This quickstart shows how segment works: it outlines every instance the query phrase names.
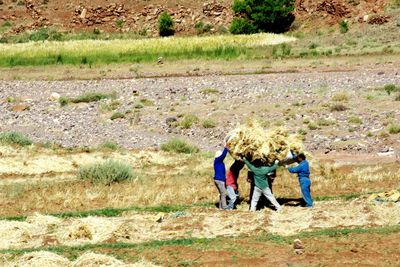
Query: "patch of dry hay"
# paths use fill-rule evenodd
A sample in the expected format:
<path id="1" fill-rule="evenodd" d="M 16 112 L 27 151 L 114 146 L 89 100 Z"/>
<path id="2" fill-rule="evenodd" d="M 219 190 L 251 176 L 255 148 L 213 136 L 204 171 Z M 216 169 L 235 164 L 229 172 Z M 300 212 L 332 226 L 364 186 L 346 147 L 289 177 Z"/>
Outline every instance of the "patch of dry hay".
<path id="1" fill-rule="evenodd" d="M 70 261 L 66 258 L 57 254 L 45 251 L 37 251 L 39 252 L 34 252 L 28 253 L 19 258 L 16 262 L 12 263 L 9 263 L 8 267 L 9 266 L 33 267 L 48 267 L 59 266 L 72 267 L 72 265 Z"/>
<path id="2" fill-rule="evenodd" d="M 260 230 L 283 235 L 289 235 L 304 231 L 310 231 L 318 229 L 335 228 L 364 227 L 382 225 L 395 225 L 400 223 L 400 206 L 391 202 L 385 203 L 371 202 L 366 199 L 360 199 L 352 201 L 328 201 L 316 202 L 313 209 L 285 206 L 280 214 L 267 209 L 255 213 L 247 211 L 246 205 L 240 205 L 246 211 L 236 210 L 238 211 L 221 212 L 215 209 L 205 208 L 197 208 L 178 216 L 173 213 L 163 215 L 147 212 L 129 212 L 120 217 L 109 218 L 105 217 L 95 217 L 60 219 L 37 215 L 30 218 L 26 222 L 6 221 L 0 221 L 0 249 L 19 248 L 30 248 L 44 246 L 47 237 L 51 236 L 53 242 L 59 245 L 78 245 L 111 242 L 139 243 L 155 240 L 166 240 L 191 237 L 200 238 L 211 238 L 221 236 L 236 236 L 242 234 L 254 234 Z"/>
<path id="3" fill-rule="evenodd" d="M 227 146 L 231 154 L 235 159 L 239 159 L 245 157 L 251 160 L 260 160 L 266 163 L 271 163 L 276 160 L 283 161 L 291 151 L 297 154 L 303 151 L 303 145 L 299 135 L 289 135 L 288 131 L 282 128 L 266 130 L 260 126 L 260 124 L 254 121 L 250 121 L 247 125 L 242 125 L 230 132 L 227 137 Z"/>
<path id="4" fill-rule="evenodd" d="M 396 190 L 391 190 L 393 191 L 379 193 L 371 194 L 368 198 L 368 200 L 372 201 L 373 200 L 388 202 L 400 202 L 400 192 Z"/>
<path id="5" fill-rule="evenodd" d="M 73 263 L 66 258 L 57 254 L 45 251 L 38 251 L 25 254 L 13 262 L 7 262 L 4 266 L 11 267 L 59 267 L 101 267 L 105 266 L 122 267 L 157 267 L 157 266 L 143 259 L 137 263 L 131 264 L 127 264 L 113 257 L 101 254 L 91 252 L 87 252 L 80 256 Z"/>
<path id="6" fill-rule="evenodd" d="M 121 261 L 114 258 L 110 256 L 99 254 L 91 252 L 87 252 L 81 256 L 74 262 L 73 267 L 85 267 L 106 266 L 129 266 L 127 265 L 126 265 Z"/>

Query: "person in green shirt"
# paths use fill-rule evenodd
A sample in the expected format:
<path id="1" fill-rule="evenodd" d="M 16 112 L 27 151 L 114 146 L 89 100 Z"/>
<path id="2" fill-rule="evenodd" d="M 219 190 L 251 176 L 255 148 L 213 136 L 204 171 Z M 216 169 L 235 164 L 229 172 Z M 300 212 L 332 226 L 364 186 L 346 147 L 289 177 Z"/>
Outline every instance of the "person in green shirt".
<path id="1" fill-rule="evenodd" d="M 246 159 L 242 159 L 246 165 L 254 174 L 254 181 L 255 185 L 251 201 L 250 211 L 256 211 L 256 207 L 260 198 L 262 194 L 274 205 L 277 211 L 281 211 L 281 205 L 277 201 L 271 191 L 267 179 L 267 174 L 272 172 L 277 169 L 279 161 L 276 159 L 274 166 L 262 166 L 261 161 L 256 161 L 252 164 Z"/>

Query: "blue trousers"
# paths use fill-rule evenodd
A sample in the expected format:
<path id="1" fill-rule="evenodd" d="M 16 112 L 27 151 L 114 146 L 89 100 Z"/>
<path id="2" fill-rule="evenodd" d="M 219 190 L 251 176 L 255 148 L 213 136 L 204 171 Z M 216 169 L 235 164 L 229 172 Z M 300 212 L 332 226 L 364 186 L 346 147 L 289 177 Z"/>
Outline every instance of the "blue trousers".
<path id="1" fill-rule="evenodd" d="M 310 188 L 311 184 L 311 180 L 307 177 L 300 177 L 299 180 L 299 182 L 303 198 L 306 204 L 306 207 L 310 207 L 309 208 L 313 207 L 313 200 L 311 196 Z"/>

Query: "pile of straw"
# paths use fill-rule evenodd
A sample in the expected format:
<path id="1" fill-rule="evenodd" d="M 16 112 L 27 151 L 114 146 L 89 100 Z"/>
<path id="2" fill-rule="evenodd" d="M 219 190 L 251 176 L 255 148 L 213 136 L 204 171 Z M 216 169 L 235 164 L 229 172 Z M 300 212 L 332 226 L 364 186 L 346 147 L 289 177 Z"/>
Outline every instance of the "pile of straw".
<path id="1" fill-rule="evenodd" d="M 303 145 L 301 139 L 298 135 L 290 135 L 287 130 L 281 128 L 266 130 L 261 127 L 257 122 L 251 121 L 246 125 L 242 125 L 230 132 L 226 139 L 228 148 L 231 155 L 236 159 L 241 159 L 243 156 L 251 161 L 260 160 L 265 163 L 272 164 L 275 160 L 284 161 L 291 152 L 297 154 L 303 151 Z"/>
<path id="2" fill-rule="evenodd" d="M 387 192 L 377 193 L 371 194 L 368 198 L 368 200 L 372 201 L 373 200 L 385 202 L 400 202 L 400 192 L 396 190 L 394 190 Z"/>
<path id="3" fill-rule="evenodd" d="M 143 259 L 133 264 L 127 264 L 113 257 L 101 254 L 91 252 L 87 252 L 82 255 L 72 262 L 66 258 L 60 255 L 46 251 L 38 251 L 25 254 L 15 261 L 13 262 L 9 262 L 4 266 L 12 267 L 10 266 L 21 267 L 51 267 L 55 266 L 72 267 L 98 267 L 102 266 L 127 267 L 157 267 L 157 266 Z"/>

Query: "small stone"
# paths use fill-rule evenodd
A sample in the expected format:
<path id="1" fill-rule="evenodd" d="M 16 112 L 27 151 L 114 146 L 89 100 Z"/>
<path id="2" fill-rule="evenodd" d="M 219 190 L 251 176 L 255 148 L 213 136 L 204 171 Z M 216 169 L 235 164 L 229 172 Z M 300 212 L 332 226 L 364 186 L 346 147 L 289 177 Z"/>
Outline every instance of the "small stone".
<path id="1" fill-rule="evenodd" d="M 58 101 L 60 98 L 61 97 L 60 94 L 59 94 L 55 92 L 53 92 L 50 97 L 50 100 L 53 101 Z"/>
<path id="2" fill-rule="evenodd" d="M 301 240 L 299 239 L 295 239 L 293 242 L 293 248 L 296 249 L 304 249 L 304 245 L 303 245 Z"/>

